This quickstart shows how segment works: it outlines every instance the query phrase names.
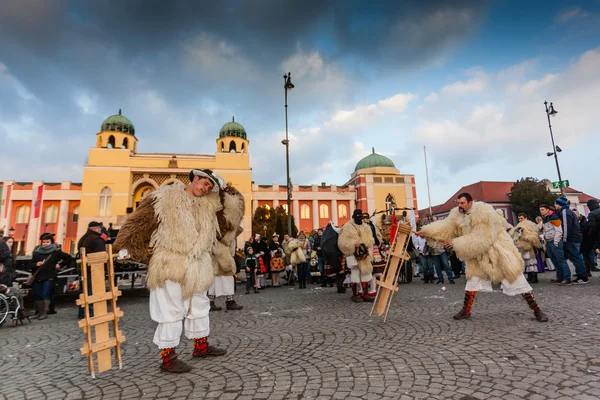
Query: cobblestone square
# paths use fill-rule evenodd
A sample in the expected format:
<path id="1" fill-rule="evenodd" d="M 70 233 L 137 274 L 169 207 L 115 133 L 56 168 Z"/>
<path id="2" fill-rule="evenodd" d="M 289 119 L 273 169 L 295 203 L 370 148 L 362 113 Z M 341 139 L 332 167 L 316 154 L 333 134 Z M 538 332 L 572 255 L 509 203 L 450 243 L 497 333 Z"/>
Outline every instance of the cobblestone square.
<path id="1" fill-rule="evenodd" d="M 306 291 L 287 287 L 266 289 L 258 294 L 244 295 L 243 285 L 238 285 L 236 299 L 245 308 L 241 312 L 212 312 L 210 343 L 228 349 L 228 354 L 222 358 L 191 360 L 192 342 L 183 338 L 179 350 L 183 359 L 193 364 L 194 371 L 180 376 L 159 372 L 159 354 L 152 342 L 155 325 L 149 318 L 147 295 L 141 292 L 124 294 L 119 303 L 125 314 L 120 325 L 127 339 L 123 346 L 124 369 L 105 372 L 93 379 L 88 375 L 86 358 L 78 353 L 85 338 L 77 324 L 75 308 L 70 301 L 59 304 L 58 313 L 46 320 L 12 328 L 8 324 L 0 328 L 0 398 L 5 399 L 218 399 L 524 399 L 598 399 L 600 395 L 600 281 L 595 276 L 587 286 L 557 287 L 549 283 L 552 273 L 545 273 L 533 289 L 540 305 L 550 318 L 550 323 L 537 323 L 522 297 L 505 297 L 499 290 L 476 297 L 471 321 L 454 321 L 451 316 L 462 307 L 464 279 L 457 280 L 456 285 L 425 285 L 419 280 L 402 286 L 394 299 L 387 324 L 369 315 L 371 303 L 355 304 L 345 295 L 335 293 L 335 289 L 310 285 Z M 216 301 L 224 307 L 224 298 Z"/>

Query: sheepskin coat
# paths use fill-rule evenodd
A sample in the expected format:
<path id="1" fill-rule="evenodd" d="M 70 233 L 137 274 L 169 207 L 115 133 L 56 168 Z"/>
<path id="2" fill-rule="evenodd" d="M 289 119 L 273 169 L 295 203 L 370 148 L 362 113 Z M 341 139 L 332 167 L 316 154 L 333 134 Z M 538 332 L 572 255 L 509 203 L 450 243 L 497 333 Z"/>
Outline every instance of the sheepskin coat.
<path id="1" fill-rule="evenodd" d="M 441 242 L 452 240 L 454 250 L 458 258 L 466 262 L 466 278 L 478 277 L 498 283 L 505 279 L 512 284 L 523 272 L 523 260 L 511 238 L 505 229 L 505 221 L 496 213 L 491 205 L 481 202 L 474 202 L 470 210 L 464 214 L 459 211 L 458 207 L 451 210 L 449 215 L 446 219 L 432 223 L 423 227 L 422 231 L 427 238 L 430 246 L 435 247 L 441 246 Z"/>
<path id="2" fill-rule="evenodd" d="M 538 228 L 536 224 L 529 220 L 525 220 L 518 223 L 517 226 L 512 229 L 510 233 L 517 248 L 522 254 L 542 247 L 540 241 Z"/>
<path id="3" fill-rule="evenodd" d="M 185 187 L 181 182 L 175 182 L 150 194 L 130 216 L 122 227 L 114 245 L 116 251 L 127 249 L 132 259 L 143 263 L 147 260 L 148 247 L 152 247 L 153 253 L 148 265 L 147 284 L 150 290 L 163 286 L 167 280 L 180 283 L 182 291 L 182 298 L 187 299 L 198 293 L 203 293 L 211 287 L 214 279 L 211 256 L 218 232 L 217 212 L 222 208 L 218 193 L 211 193 L 201 197 L 193 197 L 184 191 Z"/>
<path id="4" fill-rule="evenodd" d="M 307 261 L 305 249 L 308 241 L 305 239 L 302 241 L 298 239 L 291 239 L 288 243 L 287 247 L 290 252 L 290 263 L 293 265 L 298 265 Z"/>
<path id="5" fill-rule="evenodd" d="M 357 224 L 352 220 L 342 225 L 338 238 L 338 246 L 342 252 L 346 257 L 353 256 L 356 248 L 355 243 L 364 244 L 369 249 L 369 253 L 367 257 L 358 261 L 358 268 L 363 276 L 364 275 L 371 274 L 373 270 L 372 262 L 374 239 L 372 231 L 369 225 L 365 224 Z"/>
<path id="6" fill-rule="evenodd" d="M 235 254 L 236 237 L 244 230 L 240 227 L 245 211 L 244 196 L 228 182 L 225 189 L 219 192 L 222 209 L 217 212 L 217 218 L 219 226 L 219 234 L 212 253 L 213 270 L 216 276 L 232 276 L 236 273 Z"/>

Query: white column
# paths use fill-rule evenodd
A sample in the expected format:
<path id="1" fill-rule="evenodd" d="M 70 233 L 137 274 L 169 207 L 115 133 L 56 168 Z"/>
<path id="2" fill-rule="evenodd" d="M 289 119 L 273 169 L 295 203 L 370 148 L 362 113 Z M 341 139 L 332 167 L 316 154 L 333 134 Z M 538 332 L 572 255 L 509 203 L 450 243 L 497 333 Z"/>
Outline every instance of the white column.
<path id="1" fill-rule="evenodd" d="M 351 218 L 355 209 L 356 205 L 355 207 L 355 201 L 354 199 L 350 199 L 350 213 L 349 217 Z"/>
<path id="2" fill-rule="evenodd" d="M 337 227 L 338 223 L 338 211 L 337 200 L 335 199 L 333 199 L 331 203 L 331 219 L 335 226 L 336 225 Z"/>
<path id="3" fill-rule="evenodd" d="M 295 223 L 299 230 L 300 224 L 300 212 L 299 201 L 295 199 L 294 199 L 292 204 L 293 210 L 293 216 L 295 220 Z"/>
<path id="4" fill-rule="evenodd" d="M 57 223 L 58 223 L 57 227 L 56 242 L 64 247 L 66 243 L 64 243 L 66 235 L 66 224 L 68 221 L 69 200 L 61 200 L 60 205 L 58 219 Z"/>
<path id="5" fill-rule="evenodd" d="M 4 232 L 5 236 L 9 236 L 9 230 L 11 227 L 10 225 L 12 209 L 12 198 L 14 194 L 12 194 L 14 181 L 5 181 L 3 187 L 2 194 L 2 198 L 0 202 L 0 227 L 5 226 Z M 8 198 L 9 186 L 10 188 L 11 196 Z"/>
<path id="6" fill-rule="evenodd" d="M 252 214 L 254 214 L 254 213 L 258 207 L 258 200 L 253 199 L 252 202 Z"/>
<path id="7" fill-rule="evenodd" d="M 312 201 L 313 215 L 313 229 L 318 229 L 319 227 L 319 207 L 318 200 L 314 200 Z M 317 185 L 312 185 L 315 186 Z"/>
<path id="8" fill-rule="evenodd" d="M 39 218 L 35 218 L 35 204 L 39 187 L 43 185 L 43 181 L 33 181 L 32 184 L 32 197 L 30 217 L 28 226 L 27 231 L 27 237 L 25 246 L 26 254 L 31 254 L 33 250 L 38 243 L 39 230 L 41 221 L 43 217 L 43 198 L 44 194 L 42 191 L 42 198 L 39 206 L 40 210 L 40 214 Z"/>
<path id="9" fill-rule="evenodd" d="M 278 207 L 279 207 L 279 201 L 278 199 L 274 199 L 273 202 L 273 207 L 274 209 Z"/>

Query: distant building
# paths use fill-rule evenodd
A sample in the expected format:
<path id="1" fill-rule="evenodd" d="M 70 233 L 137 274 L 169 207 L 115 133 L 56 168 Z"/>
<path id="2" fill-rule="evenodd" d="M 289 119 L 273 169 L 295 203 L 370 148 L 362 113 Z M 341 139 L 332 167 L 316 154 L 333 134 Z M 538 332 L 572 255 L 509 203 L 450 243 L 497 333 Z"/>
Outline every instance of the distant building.
<path id="1" fill-rule="evenodd" d="M 517 217 L 513 211 L 510 201 L 510 197 L 511 189 L 515 182 L 500 182 L 482 181 L 461 188 L 443 204 L 432 207 L 432 215 L 439 219 L 443 219 L 447 217 L 451 209 L 456 207 L 458 193 L 469 192 L 475 201 L 482 201 L 492 205 L 496 209 L 501 209 L 508 222 L 514 225 L 517 221 Z M 586 202 L 593 197 L 572 188 L 566 188 L 566 196 L 571 204 L 571 209 L 575 209 L 579 214 L 588 215 L 589 211 Z M 428 220 L 429 212 L 429 208 L 419 209 L 419 218 L 424 221 Z M 549 190 L 558 194 L 560 190 L 552 188 L 552 184 L 547 180 Z"/>

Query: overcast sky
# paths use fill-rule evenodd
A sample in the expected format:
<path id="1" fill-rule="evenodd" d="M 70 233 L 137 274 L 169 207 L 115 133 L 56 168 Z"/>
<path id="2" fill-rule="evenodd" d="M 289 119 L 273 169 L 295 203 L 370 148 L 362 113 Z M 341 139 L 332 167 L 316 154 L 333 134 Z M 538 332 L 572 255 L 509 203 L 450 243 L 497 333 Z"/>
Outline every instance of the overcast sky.
<path id="1" fill-rule="evenodd" d="M 296 88 L 289 93 L 289 122 L 291 138 L 291 173 L 293 183 L 346 183 L 358 160 L 374 150 L 391 158 L 400 172 L 416 175 L 419 207 L 428 206 L 422 146 L 427 145 L 433 205 L 443 202 L 462 186 L 483 180 L 514 180 L 529 176 L 558 180 L 554 161 L 545 154 L 552 150 L 543 101 L 553 101 L 558 113 L 552 120 L 556 142 L 560 147 L 561 174 L 575 188 L 600 197 L 598 170 L 600 87 L 600 1 L 360 1 L 272 0 L 240 1 L 68 1 L 0 0 L 0 180 L 80 181 L 87 154 L 104 119 L 120 109 L 135 124 L 139 152 L 215 153 L 219 128 L 234 115 L 248 132 L 254 181 L 261 184 L 285 183 L 285 151 L 280 142 L 285 133 L 283 74 L 290 70 Z"/>

